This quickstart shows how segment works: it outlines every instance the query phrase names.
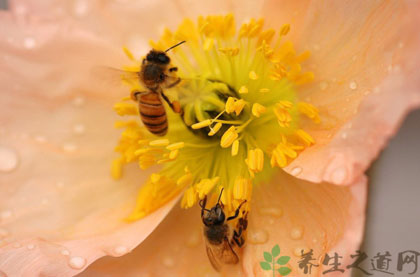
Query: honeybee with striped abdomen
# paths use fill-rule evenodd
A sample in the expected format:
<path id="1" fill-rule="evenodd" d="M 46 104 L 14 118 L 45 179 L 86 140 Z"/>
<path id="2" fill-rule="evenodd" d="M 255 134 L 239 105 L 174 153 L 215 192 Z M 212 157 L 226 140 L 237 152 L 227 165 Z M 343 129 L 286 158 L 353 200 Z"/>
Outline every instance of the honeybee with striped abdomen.
<path id="1" fill-rule="evenodd" d="M 177 67 L 170 66 L 170 58 L 166 53 L 170 50 L 184 43 L 186 41 L 183 41 L 163 51 L 159 51 L 152 49 L 143 60 L 140 70 L 137 74 L 140 81 L 148 90 L 146 91 L 136 91 L 132 93 L 132 98 L 138 102 L 139 106 L 140 118 L 147 129 L 152 133 L 158 136 L 163 136 L 167 133 L 168 127 L 168 122 L 165 108 L 162 102 L 162 98 L 167 102 L 174 112 L 181 113 L 182 111 L 181 107 L 178 101 L 171 102 L 165 94 L 163 89 L 173 87 L 180 83 L 181 79 L 182 78 L 176 77 Z"/>
<path id="2" fill-rule="evenodd" d="M 243 246 L 245 242 L 244 235 L 248 224 L 246 211 L 242 211 L 242 215 L 239 219 L 235 228 L 233 228 L 228 222 L 239 217 L 241 206 L 246 203 L 246 199 L 241 203 L 236 210 L 234 215 L 226 218 L 224 211 L 223 203 L 220 202 L 220 198 L 223 192 L 223 188 L 217 202 L 210 210 L 206 208 L 207 197 L 200 201 L 201 212 L 201 216 L 204 226 L 204 234 L 206 245 L 206 251 L 209 259 L 213 267 L 218 271 L 226 264 L 235 264 L 239 262 L 239 257 L 235 250 Z"/>

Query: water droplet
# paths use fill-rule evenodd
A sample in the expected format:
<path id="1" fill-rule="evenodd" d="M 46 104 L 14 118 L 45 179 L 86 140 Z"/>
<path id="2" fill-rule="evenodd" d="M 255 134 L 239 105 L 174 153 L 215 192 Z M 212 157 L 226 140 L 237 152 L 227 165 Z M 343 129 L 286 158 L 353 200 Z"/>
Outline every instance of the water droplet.
<path id="1" fill-rule="evenodd" d="M 294 249 L 293 254 L 297 257 L 301 257 L 302 255 L 302 250 L 303 252 L 304 253 L 308 253 L 309 249 L 308 251 L 308 248 L 304 247 L 298 247 Z"/>
<path id="2" fill-rule="evenodd" d="M 0 214 L 1 219 L 4 219 L 2 220 L 10 218 L 13 214 L 10 210 L 4 210 L 6 211 L 2 211 Z"/>
<path id="3" fill-rule="evenodd" d="M 354 90 L 357 89 L 357 83 L 354 81 L 352 81 L 352 83 L 351 81 L 349 85 L 350 89 Z"/>
<path id="4" fill-rule="evenodd" d="M 79 16 L 81 16 L 86 15 L 89 10 L 89 6 L 87 2 L 87 1 L 80 0 L 76 0 L 74 4 L 74 13 Z"/>
<path id="5" fill-rule="evenodd" d="M 85 126 L 82 124 L 77 124 L 73 126 L 73 132 L 76 134 L 80 135 L 84 133 L 85 131 Z"/>
<path id="6" fill-rule="evenodd" d="M 45 137 L 40 135 L 38 135 L 34 137 L 35 141 L 39 143 L 45 143 L 47 141 Z"/>
<path id="7" fill-rule="evenodd" d="M 163 265 L 170 268 L 174 266 L 175 264 L 175 262 L 173 258 L 168 256 L 164 257 L 162 261 Z"/>
<path id="8" fill-rule="evenodd" d="M 43 198 L 41 202 L 42 205 L 47 205 L 49 202 L 50 201 L 46 198 Z"/>
<path id="9" fill-rule="evenodd" d="M 335 184 L 341 184 L 346 180 L 348 173 L 347 175 L 347 171 L 346 167 L 342 166 L 337 168 L 332 172 L 332 173 L 330 177 L 331 182 Z"/>
<path id="10" fill-rule="evenodd" d="M 70 254 L 70 252 L 66 249 L 65 249 L 61 251 L 61 254 L 65 256 L 69 256 Z"/>
<path id="11" fill-rule="evenodd" d="M 320 50 L 320 46 L 317 44 L 316 43 L 313 47 L 314 50 L 316 51 Z"/>
<path id="12" fill-rule="evenodd" d="M 62 182 L 57 182 L 56 185 L 59 189 L 60 188 L 64 187 L 64 183 Z"/>
<path id="13" fill-rule="evenodd" d="M 355 56 L 352 56 L 352 61 L 356 61 L 357 57 L 357 55 L 353 55 Z"/>
<path id="14" fill-rule="evenodd" d="M 322 90 L 326 90 L 328 87 L 328 83 L 326 81 L 322 81 L 320 84 L 320 89 Z"/>
<path id="15" fill-rule="evenodd" d="M 114 248 L 114 253 L 119 256 L 126 254 L 128 252 L 128 248 L 125 246 L 118 246 Z"/>
<path id="16" fill-rule="evenodd" d="M 79 96 L 80 97 L 77 97 L 73 99 L 73 103 L 76 107 L 80 107 L 84 105 L 85 101 L 83 97 Z"/>
<path id="17" fill-rule="evenodd" d="M 29 49 L 33 49 L 35 47 L 36 43 L 35 39 L 31 37 L 26 37 L 28 38 L 25 38 L 23 43 L 25 48 Z"/>
<path id="18" fill-rule="evenodd" d="M 399 48 L 403 48 L 404 47 L 404 43 L 400 42 L 399 41 L 398 46 Z"/>
<path id="19" fill-rule="evenodd" d="M 6 229 L 2 229 L 1 227 L 0 232 L 0 239 L 2 239 L 8 236 L 9 234 L 9 233 Z"/>
<path id="20" fill-rule="evenodd" d="M 295 176 L 299 175 L 302 171 L 302 168 L 300 167 L 295 167 L 291 170 L 291 174 L 294 176 Z"/>
<path id="21" fill-rule="evenodd" d="M 393 69 L 392 65 L 389 65 L 387 68 L 388 72 L 391 73 Z"/>
<path id="22" fill-rule="evenodd" d="M 258 230 L 252 229 L 251 229 L 248 234 L 248 242 L 252 244 L 263 244 L 267 242 L 269 237 L 268 232 L 262 229 L 256 229 Z"/>
<path id="23" fill-rule="evenodd" d="M 72 257 L 71 257 L 69 261 L 69 266 L 74 269 L 82 269 L 86 264 L 86 259 L 82 257 L 76 256 Z"/>
<path id="24" fill-rule="evenodd" d="M 375 94 L 379 93 L 380 92 L 380 88 L 379 87 L 375 87 L 373 91 Z"/>
<path id="25" fill-rule="evenodd" d="M 201 236 L 202 235 L 198 232 L 192 232 L 186 242 L 186 244 L 187 246 L 192 248 L 198 246 L 200 242 Z"/>
<path id="26" fill-rule="evenodd" d="M 303 227 L 300 226 L 292 228 L 290 235 L 292 239 L 297 240 L 302 238 L 303 234 Z"/>
<path id="27" fill-rule="evenodd" d="M 77 146 L 75 144 L 71 143 L 65 143 L 62 148 L 65 152 L 70 153 L 71 153 L 77 150 Z"/>
<path id="28" fill-rule="evenodd" d="M 341 137 L 344 139 L 346 139 L 348 135 L 347 132 L 342 132 Z"/>
<path id="29" fill-rule="evenodd" d="M 368 90 L 363 93 L 366 95 L 370 94 L 370 91 Z"/>
<path id="30" fill-rule="evenodd" d="M 264 207 L 259 209 L 259 213 L 262 215 L 266 215 L 273 216 L 278 218 L 282 217 L 283 213 L 283 210 L 281 208 L 273 207 Z"/>
<path id="31" fill-rule="evenodd" d="M 35 248 L 35 245 L 33 244 L 28 244 L 27 247 L 28 250 L 31 250 Z"/>
<path id="32" fill-rule="evenodd" d="M 10 172 L 14 170 L 17 167 L 18 163 L 18 157 L 16 151 L 10 148 L 2 146 L 0 146 L 0 172 Z"/>

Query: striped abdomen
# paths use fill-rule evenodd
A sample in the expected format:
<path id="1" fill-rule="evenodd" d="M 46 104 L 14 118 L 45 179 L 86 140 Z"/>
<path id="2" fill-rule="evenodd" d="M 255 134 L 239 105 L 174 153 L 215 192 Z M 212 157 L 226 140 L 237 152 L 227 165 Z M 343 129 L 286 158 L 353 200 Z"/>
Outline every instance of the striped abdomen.
<path id="1" fill-rule="evenodd" d="M 158 93 L 154 92 L 144 93 L 139 96 L 139 106 L 140 116 L 142 121 L 147 129 L 152 133 L 158 136 L 164 136 L 167 132 L 168 128 L 168 124 L 167 119 L 165 108 L 162 102 Z"/>

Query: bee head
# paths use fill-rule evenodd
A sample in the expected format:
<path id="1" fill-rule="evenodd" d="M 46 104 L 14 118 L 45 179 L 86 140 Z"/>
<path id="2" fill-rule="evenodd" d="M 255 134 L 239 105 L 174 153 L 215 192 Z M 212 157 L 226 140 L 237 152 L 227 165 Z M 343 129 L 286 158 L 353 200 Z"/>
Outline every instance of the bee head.
<path id="1" fill-rule="evenodd" d="M 206 226 L 210 226 L 219 225 L 223 224 L 225 220 L 225 215 L 223 209 L 219 203 L 209 210 L 205 216 L 203 216 L 203 222 Z"/>
<path id="2" fill-rule="evenodd" d="M 146 61 L 163 65 L 166 65 L 170 63 L 170 59 L 165 52 L 153 50 L 152 50 L 147 54 L 146 59 Z"/>

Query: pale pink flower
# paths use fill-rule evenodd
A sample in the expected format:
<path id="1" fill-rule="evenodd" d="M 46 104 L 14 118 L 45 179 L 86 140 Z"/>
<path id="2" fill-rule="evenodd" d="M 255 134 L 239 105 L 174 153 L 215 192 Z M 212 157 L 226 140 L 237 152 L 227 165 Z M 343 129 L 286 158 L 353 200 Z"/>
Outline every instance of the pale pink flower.
<path id="1" fill-rule="evenodd" d="M 119 132 L 112 127 L 117 118 L 112 111 L 113 104 L 127 94 L 127 89 L 110 87 L 91 76 L 90 69 L 97 65 L 122 66 L 126 61 L 120 47 L 126 45 L 139 57 L 149 50 L 148 39 L 157 39 L 164 27 L 176 27 L 185 16 L 194 19 L 200 15 L 233 13 L 239 23 L 253 17 L 265 17 L 267 26 L 277 29 L 284 23 L 291 23 L 290 39 L 299 51 L 310 50 L 312 54 L 308 64 L 316 79 L 299 90 L 300 96 L 318 107 L 330 120 L 308 129 L 317 143 L 306 149 L 289 165 L 269 182 L 255 187 L 247 244 L 239 265 L 225 270 L 228 276 L 261 276 L 262 253 L 276 244 L 280 245 L 282 253 L 292 256 L 292 274 L 299 275 L 296 253 L 303 249 L 312 249 L 319 256 L 327 252 L 337 252 L 344 257 L 343 264 L 350 263 L 349 255 L 359 247 L 363 232 L 367 180 L 363 173 L 396 130 L 406 114 L 420 105 L 419 51 L 420 43 L 418 33 L 419 4 L 414 1 L 329 1 L 249 1 L 245 3 L 233 1 L 52 1 L 17 1 L 10 1 L 10 11 L 0 11 L 0 104 L 0 271 L 8 276 L 73 276 L 85 270 L 82 276 L 209 276 L 214 273 L 207 258 L 201 234 L 201 222 L 198 207 L 181 211 L 176 198 L 143 219 L 130 223 L 124 220 L 135 206 L 137 192 L 147 175 L 134 166 L 126 169 L 122 180 L 116 182 L 110 177 L 109 169 Z M 314 275 L 321 275 L 322 267 L 314 269 Z"/>

